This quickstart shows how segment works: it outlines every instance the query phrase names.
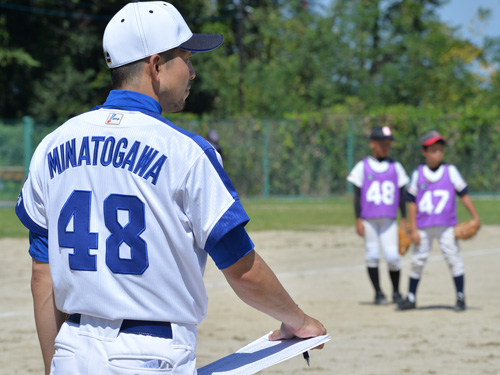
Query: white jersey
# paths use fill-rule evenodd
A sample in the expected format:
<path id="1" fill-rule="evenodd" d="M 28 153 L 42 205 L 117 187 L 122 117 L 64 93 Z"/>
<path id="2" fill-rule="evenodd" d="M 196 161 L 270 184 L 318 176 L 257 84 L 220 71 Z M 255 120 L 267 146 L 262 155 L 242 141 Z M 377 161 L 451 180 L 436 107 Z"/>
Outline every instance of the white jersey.
<path id="1" fill-rule="evenodd" d="M 454 187 L 457 192 L 461 192 L 464 188 L 468 187 L 466 182 L 461 175 L 458 170 L 454 165 L 448 165 L 449 176 L 450 180 Z M 445 169 L 443 164 L 441 164 L 438 169 L 434 171 L 430 169 L 427 165 L 423 165 L 422 172 L 423 170 L 423 177 L 428 181 L 432 183 L 439 181 L 442 177 Z M 417 197 L 418 187 L 418 168 L 412 172 L 410 184 L 409 184 L 407 189 L 409 193 L 413 196 Z"/>
<path id="2" fill-rule="evenodd" d="M 347 180 L 357 187 L 361 188 L 363 184 L 364 178 L 364 164 L 362 159 L 354 167 L 347 177 Z M 384 173 L 389 169 L 390 165 L 388 159 L 382 161 L 378 161 L 377 159 L 372 156 L 367 157 L 370 168 L 375 172 L 380 173 Z M 402 165 L 398 161 L 394 161 L 395 168 L 398 178 L 398 186 L 399 188 L 403 187 L 408 184 L 409 178 L 404 169 Z"/>
<path id="3" fill-rule="evenodd" d="M 57 308 L 67 314 L 78 313 L 108 319 L 128 319 L 166 321 L 187 324 L 198 324 L 206 315 L 207 297 L 202 277 L 208 254 L 218 240 L 236 226 L 247 222 L 248 218 L 229 179 L 222 168 L 220 157 L 204 139 L 181 129 L 161 117 L 161 108 L 155 100 L 142 94 L 125 91 L 112 91 L 105 105 L 71 119 L 45 138 L 36 149 L 30 167 L 30 172 L 21 193 L 16 210 L 23 223 L 33 232 L 48 235 L 49 260 Z"/>

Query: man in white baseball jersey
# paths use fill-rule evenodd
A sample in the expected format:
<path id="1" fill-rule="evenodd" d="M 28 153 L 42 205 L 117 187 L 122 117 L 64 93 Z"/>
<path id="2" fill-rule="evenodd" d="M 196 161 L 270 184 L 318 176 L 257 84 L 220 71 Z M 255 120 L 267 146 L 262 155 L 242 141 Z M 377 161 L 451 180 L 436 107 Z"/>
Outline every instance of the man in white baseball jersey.
<path id="1" fill-rule="evenodd" d="M 239 297 L 248 304 L 282 322 L 281 328 L 270 335 L 271 340 L 315 336 L 327 333 L 322 324 L 304 313 L 294 302 L 259 255 L 244 228 L 248 218 L 214 148 L 201 137 L 179 128 L 161 116 L 162 112 L 182 111 L 195 73 L 190 60 L 194 53 L 213 50 L 223 42 L 222 35 L 193 34 L 178 11 L 170 4 L 158 1 L 130 3 L 120 10 L 107 25 L 103 40 L 104 54 L 111 73 L 113 88 L 104 104 L 71 119 L 45 138 L 36 149 L 16 209 L 18 216 L 30 231 L 30 253 L 33 259 L 32 284 L 36 324 L 47 374 L 151 374 L 196 374 L 196 327 L 206 315 L 207 297 L 202 277 L 209 254 Z"/>
<path id="2" fill-rule="evenodd" d="M 346 179 L 354 185 L 354 204 L 356 220 L 356 230 L 359 235 L 364 238 L 365 248 L 365 262 L 370 280 L 375 291 L 374 304 L 379 305 L 386 304 L 387 300 L 380 285 L 379 276 L 380 243 L 384 251 L 385 259 L 388 265 L 390 278 L 392 286 L 392 299 L 394 303 L 400 303 L 402 299 L 399 289 L 401 263 L 398 251 L 398 239 L 397 212 L 399 207 L 401 216 L 400 227 L 406 231 L 406 208 L 402 193 L 409 179 L 403 167 L 400 163 L 389 158 L 390 151 L 394 138 L 391 130 L 388 126 L 372 128 L 369 144 L 372 151 L 371 155 L 358 162 Z"/>
<path id="3" fill-rule="evenodd" d="M 473 203 L 468 194 L 467 184 L 455 166 L 443 162 L 446 140 L 437 130 L 431 130 L 423 135 L 420 140 L 423 153 L 426 163 L 418 167 L 412 174 L 406 197 L 409 202 L 410 231 L 412 240 L 415 244 L 411 260 L 408 297 L 398 306 L 398 310 L 408 310 L 416 308 L 416 295 L 417 287 L 422 275 L 424 266 L 430 253 L 433 240 L 437 239 L 453 278 L 456 290 L 456 311 L 464 311 L 466 307 L 464 291 L 464 268 L 457 241 L 454 234 L 454 227 L 457 223 L 455 194 L 459 196 L 462 203 L 473 219 L 479 223 L 479 218 Z"/>

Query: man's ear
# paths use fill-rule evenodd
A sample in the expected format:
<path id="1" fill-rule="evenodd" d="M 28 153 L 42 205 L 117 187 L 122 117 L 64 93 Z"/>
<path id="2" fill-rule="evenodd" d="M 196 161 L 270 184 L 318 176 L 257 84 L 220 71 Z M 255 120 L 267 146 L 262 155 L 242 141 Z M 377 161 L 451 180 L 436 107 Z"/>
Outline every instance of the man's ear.
<path id="1" fill-rule="evenodd" d="M 159 73 L 161 68 L 162 59 L 160 55 L 156 54 L 149 57 L 148 65 L 151 76 L 154 81 L 157 81 L 159 77 Z"/>

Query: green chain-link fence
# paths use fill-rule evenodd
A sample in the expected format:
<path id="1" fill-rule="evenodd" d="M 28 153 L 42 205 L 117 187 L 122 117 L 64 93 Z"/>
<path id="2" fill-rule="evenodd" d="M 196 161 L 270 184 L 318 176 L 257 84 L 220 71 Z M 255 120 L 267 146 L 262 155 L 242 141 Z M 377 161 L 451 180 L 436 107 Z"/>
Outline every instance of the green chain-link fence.
<path id="1" fill-rule="evenodd" d="M 351 192 L 351 186 L 345 181 L 348 172 L 358 160 L 369 154 L 368 137 L 371 127 L 377 124 L 376 120 L 364 117 L 342 116 L 331 117 L 312 120 L 263 120 L 251 119 L 187 120 L 177 116 L 174 123 L 204 137 L 211 128 L 218 131 L 223 149 L 224 167 L 241 196 L 326 196 Z M 469 183 L 471 193 L 500 193 L 500 125 L 489 125 L 477 126 L 464 120 L 457 127 L 453 119 L 441 119 L 437 125 L 424 120 L 413 123 L 391 123 L 396 138 L 390 155 L 402 163 L 408 174 L 422 161 L 418 139 L 423 132 L 432 128 L 440 130 L 449 140 L 445 160 L 456 165 Z M 32 151 L 43 137 L 59 125 L 54 122 L 42 122 L 28 118 L 17 120 L 0 120 L 0 201 L 14 202 L 20 190 Z"/>

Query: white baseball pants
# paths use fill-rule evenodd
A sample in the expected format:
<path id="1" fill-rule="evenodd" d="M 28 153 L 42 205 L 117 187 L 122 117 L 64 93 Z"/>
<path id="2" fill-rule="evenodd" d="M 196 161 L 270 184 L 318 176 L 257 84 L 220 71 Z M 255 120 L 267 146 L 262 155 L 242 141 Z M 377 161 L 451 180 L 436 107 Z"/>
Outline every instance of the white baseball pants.
<path id="1" fill-rule="evenodd" d="M 172 324 L 172 339 L 168 339 L 143 335 L 119 332 L 121 321 L 111 321 L 82 315 L 79 325 L 67 320 L 62 326 L 55 340 L 56 351 L 51 364 L 51 375 L 139 375 L 166 374 L 193 375 L 197 374 L 195 353 L 196 343 L 196 326 Z"/>
<path id="2" fill-rule="evenodd" d="M 464 265 L 459 250 L 459 246 L 454 234 L 454 227 L 442 226 L 434 226 L 436 227 L 431 227 L 419 229 L 418 232 L 420 236 L 420 244 L 414 246 L 413 254 L 411 260 L 410 272 L 409 277 L 416 279 L 420 279 L 423 269 L 431 250 L 433 240 L 437 239 L 444 257 L 449 267 L 453 277 L 464 275 Z"/>
<path id="3" fill-rule="evenodd" d="M 363 219 L 365 248 L 366 252 L 365 259 L 366 266 L 369 268 L 374 268 L 378 267 L 380 255 L 379 243 L 382 246 L 387 264 L 390 271 L 398 271 L 401 267 L 400 259 L 398 249 L 398 230 L 396 220 L 389 218 L 378 218 L 374 219 Z"/>

